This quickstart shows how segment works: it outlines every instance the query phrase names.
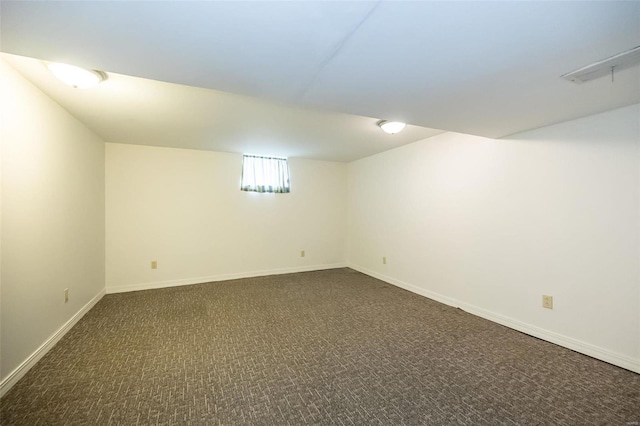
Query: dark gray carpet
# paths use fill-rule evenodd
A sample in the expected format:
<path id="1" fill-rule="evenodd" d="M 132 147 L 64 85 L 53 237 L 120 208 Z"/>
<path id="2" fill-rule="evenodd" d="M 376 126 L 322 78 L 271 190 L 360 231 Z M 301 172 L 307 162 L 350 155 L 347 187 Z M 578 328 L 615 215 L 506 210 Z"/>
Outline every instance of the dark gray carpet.
<path id="1" fill-rule="evenodd" d="M 0 402 L 1 425 L 215 424 L 238 425 L 364 424 L 583 425 L 599 424 L 630 425 L 640 421 L 640 375 L 613 366 L 514 331 L 466 313 L 394 287 L 349 269 L 324 271 L 266 277 L 105 296 Z"/>

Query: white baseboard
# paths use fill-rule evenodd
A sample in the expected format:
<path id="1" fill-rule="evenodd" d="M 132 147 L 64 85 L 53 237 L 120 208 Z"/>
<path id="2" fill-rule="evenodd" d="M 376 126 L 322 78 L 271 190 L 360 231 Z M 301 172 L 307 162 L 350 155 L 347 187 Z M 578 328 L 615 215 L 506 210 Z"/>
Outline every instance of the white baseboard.
<path id="1" fill-rule="evenodd" d="M 35 351 L 3 380 L 0 383 L 0 397 L 4 396 L 10 389 L 16 383 L 52 348 L 94 305 L 100 301 L 105 294 L 105 289 L 103 289 L 86 304 L 52 335 Z"/>
<path id="2" fill-rule="evenodd" d="M 456 299 L 445 296 L 379 273 L 349 262 L 348 266 L 353 269 L 396 286 L 439 302 L 458 308 L 475 315 L 524 333 L 575 351 L 623 368 L 640 374 L 640 359 L 635 359 L 567 336 L 516 320 L 461 301 Z"/>
<path id="3" fill-rule="evenodd" d="M 348 267 L 346 263 L 336 263 L 334 264 L 328 264 L 264 270 L 252 271 L 239 273 L 227 274 L 172 280 L 166 281 L 142 283 L 136 284 L 111 286 L 107 284 L 106 292 L 109 294 L 136 291 L 188 285 L 245 278 L 293 273 L 342 268 Z"/>

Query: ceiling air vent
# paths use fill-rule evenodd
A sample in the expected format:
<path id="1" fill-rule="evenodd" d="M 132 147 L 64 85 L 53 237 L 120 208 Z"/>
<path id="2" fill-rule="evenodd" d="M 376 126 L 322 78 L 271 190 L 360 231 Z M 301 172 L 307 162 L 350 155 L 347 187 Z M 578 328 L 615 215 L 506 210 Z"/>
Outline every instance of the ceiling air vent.
<path id="1" fill-rule="evenodd" d="M 574 71 L 560 76 L 563 78 L 574 83 L 578 84 L 605 76 L 610 75 L 614 72 L 640 64 L 640 46 L 631 49 L 591 64 Z"/>

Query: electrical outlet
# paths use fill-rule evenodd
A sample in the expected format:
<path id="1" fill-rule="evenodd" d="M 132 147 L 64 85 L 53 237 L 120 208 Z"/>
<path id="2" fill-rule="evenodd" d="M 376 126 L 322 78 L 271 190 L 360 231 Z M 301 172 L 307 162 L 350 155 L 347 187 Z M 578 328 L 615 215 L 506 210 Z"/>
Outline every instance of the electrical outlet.
<path id="1" fill-rule="evenodd" d="M 303 259 L 304 258 L 306 254 L 305 251 L 306 250 L 301 250 L 300 255 Z"/>
<path id="2" fill-rule="evenodd" d="M 543 308 L 552 309 L 553 309 L 553 297 L 548 295 L 543 295 L 542 300 L 542 304 Z"/>
<path id="3" fill-rule="evenodd" d="M 156 269 L 158 268 L 157 261 L 155 261 L 155 260 L 151 262 L 151 269 Z"/>
<path id="4" fill-rule="evenodd" d="M 65 303 L 67 303 L 69 299 L 69 290 L 70 289 L 66 288 L 64 290 L 64 297 Z"/>
<path id="5" fill-rule="evenodd" d="M 386 257 L 382 257 L 382 263 L 386 265 L 387 263 L 387 259 Z"/>

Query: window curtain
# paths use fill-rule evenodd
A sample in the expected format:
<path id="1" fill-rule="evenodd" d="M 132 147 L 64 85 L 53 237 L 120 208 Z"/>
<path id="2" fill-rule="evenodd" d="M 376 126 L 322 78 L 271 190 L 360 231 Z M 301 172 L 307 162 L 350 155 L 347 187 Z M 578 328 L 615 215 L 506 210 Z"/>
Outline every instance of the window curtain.
<path id="1" fill-rule="evenodd" d="M 266 157 L 250 155 L 243 155 L 243 169 L 241 190 L 246 191 L 280 193 L 290 193 L 289 173 L 287 159 L 274 157 Z"/>

